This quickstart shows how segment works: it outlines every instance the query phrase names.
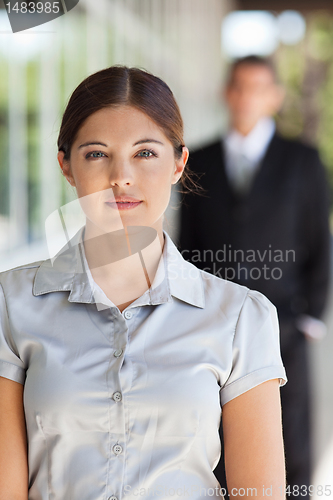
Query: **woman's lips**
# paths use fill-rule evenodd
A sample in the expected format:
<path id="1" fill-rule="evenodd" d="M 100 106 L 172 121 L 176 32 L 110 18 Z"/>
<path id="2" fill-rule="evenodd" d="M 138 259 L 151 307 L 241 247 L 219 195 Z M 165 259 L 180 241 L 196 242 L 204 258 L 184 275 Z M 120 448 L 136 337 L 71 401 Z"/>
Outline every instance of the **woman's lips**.
<path id="1" fill-rule="evenodd" d="M 136 207 L 142 203 L 142 201 L 132 202 L 128 201 L 122 202 L 117 202 L 113 201 L 115 202 L 106 202 L 107 205 L 114 209 L 121 210 L 127 210 L 132 209 Z"/>

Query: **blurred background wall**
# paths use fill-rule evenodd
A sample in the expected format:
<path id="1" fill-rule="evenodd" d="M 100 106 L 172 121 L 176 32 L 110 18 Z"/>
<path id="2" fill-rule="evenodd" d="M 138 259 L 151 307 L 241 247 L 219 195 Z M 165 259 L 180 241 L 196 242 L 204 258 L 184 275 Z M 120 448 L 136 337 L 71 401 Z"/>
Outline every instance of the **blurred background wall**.
<path id="1" fill-rule="evenodd" d="M 48 257 L 44 233 L 45 219 L 56 209 L 75 198 L 74 192 L 61 176 L 56 159 L 56 143 L 61 117 L 70 94 L 81 80 L 89 74 L 112 64 L 123 64 L 145 68 L 163 78 L 174 91 L 184 117 L 187 146 L 194 147 L 209 141 L 226 130 L 227 118 L 222 99 L 222 88 L 229 62 L 233 57 L 255 53 L 272 56 L 276 63 L 280 80 L 288 90 L 285 104 L 277 119 L 279 131 L 288 137 L 299 137 L 318 146 L 333 188 L 333 5 L 331 0 L 189 0 L 80 0 L 79 5 L 66 15 L 42 26 L 12 35 L 2 0 L 0 2 L 0 270 Z M 333 352 L 332 319 L 328 311 L 326 319 L 330 333 L 323 342 L 310 346 L 313 369 L 312 391 L 313 397 L 314 448 L 316 471 L 313 482 L 333 485 L 333 368 L 329 358 Z M 166 228 L 172 236 L 177 234 L 177 208 L 179 203 L 174 193 L 167 213 Z"/>
<path id="2" fill-rule="evenodd" d="M 220 43 L 221 22 L 231 6 L 220 0 L 81 0 L 78 6 L 68 14 L 43 26 L 16 34 L 5 33 L 10 27 L 4 9 L 0 13 L 0 63 L 1 67 L 0 90 L 0 145 L 2 153 L 0 160 L 0 252 L 16 260 L 16 250 L 43 238 L 44 223 L 47 216 L 60 205 L 70 201 L 74 195 L 60 174 L 56 159 L 56 140 L 63 110 L 72 91 L 86 75 L 113 64 L 124 64 L 142 67 L 162 77 L 172 88 L 181 107 L 186 126 L 186 140 L 189 145 L 204 141 L 223 127 L 224 116 L 218 104 L 224 63 Z"/>

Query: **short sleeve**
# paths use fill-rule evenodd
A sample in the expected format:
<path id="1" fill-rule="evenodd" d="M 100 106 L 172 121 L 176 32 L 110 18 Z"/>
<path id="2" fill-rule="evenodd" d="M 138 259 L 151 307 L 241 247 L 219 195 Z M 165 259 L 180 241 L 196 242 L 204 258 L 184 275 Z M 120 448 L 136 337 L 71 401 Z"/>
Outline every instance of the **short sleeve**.
<path id="1" fill-rule="evenodd" d="M 17 382 L 24 384 L 25 378 L 25 369 L 22 361 L 18 356 L 16 347 L 11 337 L 7 310 L 5 298 L 2 286 L 0 285 L 0 376 L 4 377 Z"/>
<path id="2" fill-rule="evenodd" d="M 220 391 L 220 398 L 222 406 L 229 401 L 265 381 L 278 378 L 281 386 L 285 385 L 287 381 L 285 369 L 281 358 L 279 334 L 279 327 L 276 308 L 262 293 L 253 290 L 249 290 L 239 315 L 236 326 L 232 347 L 232 365 L 230 375 Z"/>

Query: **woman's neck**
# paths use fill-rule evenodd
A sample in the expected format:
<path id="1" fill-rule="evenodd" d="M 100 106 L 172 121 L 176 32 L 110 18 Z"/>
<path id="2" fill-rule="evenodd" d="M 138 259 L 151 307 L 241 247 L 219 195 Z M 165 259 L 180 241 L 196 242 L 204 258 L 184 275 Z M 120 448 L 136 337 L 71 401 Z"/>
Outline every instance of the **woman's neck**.
<path id="1" fill-rule="evenodd" d="M 93 278 L 107 296 L 121 311 L 149 289 L 154 279 L 164 246 L 164 240 L 162 224 L 158 227 L 129 227 L 108 233 L 99 233 L 87 221 L 84 237 L 84 243 L 86 258 Z"/>

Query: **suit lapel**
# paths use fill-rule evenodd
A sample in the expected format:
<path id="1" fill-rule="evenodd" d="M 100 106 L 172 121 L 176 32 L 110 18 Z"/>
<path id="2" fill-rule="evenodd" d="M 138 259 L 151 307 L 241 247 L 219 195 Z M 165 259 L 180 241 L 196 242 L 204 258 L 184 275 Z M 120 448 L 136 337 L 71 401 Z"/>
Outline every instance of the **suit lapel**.
<path id="1" fill-rule="evenodd" d="M 244 197 L 239 197 L 233 190 L 229 183 L 228 184 L 230 190 L 237 201 L 244 202 L 249 206 L 255 207 L 259 205 L 261 206 L 269 201 L 278 183 L 281 172 L 280 167 L 283 160 L 283 152 L 282 141 L 279 136 L 275 134 L 270 142 L 265 154 L 251 184 L 249 191 Z M 224 175 L 227 177 L 225 170 L 225 160 L 223 161 L 224 169 Z"/>
<path id="2" fill-rule="evenodd" d="M 259 193 L 261 193 L 269 187 L 269 185 L 274 185 L 279 175 L 279 166 L 280 166 L 283 154 L 283 149 L 281 146 L 281 139 L 276 135 L 274 135 L 261 162 L 261 164 L 255 176 L 251 187 L 250 194 L 255 196 Z"/>
<path id="3" fill-rule="evenodd" d="M 239 200 L 239 198 L 237 194 L 230 183 L 226 170 L 226 156 L 224 144 L 224 140 L 219 142 L 221 158 L 220 165 L 223 168 L 220 168 L 220 174 L 222 177 L 222 185 L 226 185 L 226 190 L 230 199 L 230 200 L 233 204 Z"/>
<path id="4" fill-rule="evenodd" d="M 276 191 L 275 186 L 278 185 L 281 174 L 281 166 L 284 162 L 285 150 L 283 146 L 283 140 L 278 135 L 274 135 L 269 145 L 259 168 L 255 175 L 250 189 L 247 195 L 240 197 L 233 189 L 229 181 L 226 169 L 224 142 L 220 140 L 215 142 L 210 148 L 207 158 L 207 162 L 209 165 L 201 181 L 204 188 L 208 190 L 209 196 L 216 208 L 221 210 L 230 207 L 246 204 L 250 211 L 253 209 L 260 208 L 266 204 L 270 205 L 272 194 Z M 198 168 L 198 173 L 204 172 L 204 168 Z M 216 215 L 218 218 L 218 210 Z"/>

